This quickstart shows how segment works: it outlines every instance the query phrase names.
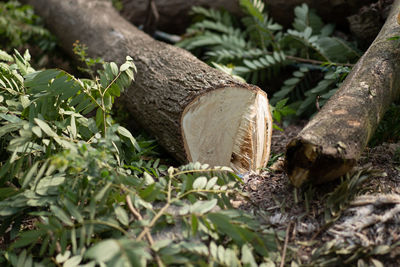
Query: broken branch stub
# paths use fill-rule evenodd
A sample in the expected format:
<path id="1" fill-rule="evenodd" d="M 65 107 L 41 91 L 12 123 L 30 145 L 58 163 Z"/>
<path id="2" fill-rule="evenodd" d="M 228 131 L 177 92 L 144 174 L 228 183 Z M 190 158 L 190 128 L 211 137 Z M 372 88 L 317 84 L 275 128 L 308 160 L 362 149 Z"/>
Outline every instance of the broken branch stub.
<path id="1" fill-rule="evenodd" d="M 318 184 L 330 181 L 341 176 L 350 170 L 356 163 L 374 132 L 379 122 L 390 105 L 400 95 L 400 47 L 398 43 L 387 39 L 400 34 L 400 28 L 396 21 L 400 4 L 400 0 L 396 0 L 389 16 L 379 34 L 366 52 L 357 63 L 338 91 L 312 119 L 297 136 L 288 143 L 286 151 L 285 168 L 293 184 L 298 187 L 307 181 Z"/>

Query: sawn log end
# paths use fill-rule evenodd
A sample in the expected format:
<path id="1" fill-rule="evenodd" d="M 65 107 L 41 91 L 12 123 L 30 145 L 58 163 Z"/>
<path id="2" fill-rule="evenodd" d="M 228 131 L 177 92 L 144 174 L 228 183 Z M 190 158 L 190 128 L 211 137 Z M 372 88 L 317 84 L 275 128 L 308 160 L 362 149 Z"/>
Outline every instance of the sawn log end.
<path id="1" fill-rule="evenodd" d="M 322 146 L 311 143 L 298 137 L 294 139 L 287 145 L 284 166 L 285 170 L 294 186 L 299 187 L 306 182 L 310 182 L 314 184 L 319 184 L 331 181 L 343 175 L 352 169 L 356 162 L 353 158 L 346 158 L 342 148 L 339 144 L 334 147 L 324 148 Z"/>
<path id="2" fill-rule="evenodd" d="M 215 166 L 229 166 L 238 173 L 243 173 L 251 170 L 257 172 L 267 164 L 269 158 L 272 132 L 272 121 L 267 96 L 263 91 L 248 88 L 244 86 L 227 86 L 213 90 L 201 95 L 192 101 L 184 110 L 181 121 L 183 141 L 188 161 L 192 162 L 197 161 Z"/>

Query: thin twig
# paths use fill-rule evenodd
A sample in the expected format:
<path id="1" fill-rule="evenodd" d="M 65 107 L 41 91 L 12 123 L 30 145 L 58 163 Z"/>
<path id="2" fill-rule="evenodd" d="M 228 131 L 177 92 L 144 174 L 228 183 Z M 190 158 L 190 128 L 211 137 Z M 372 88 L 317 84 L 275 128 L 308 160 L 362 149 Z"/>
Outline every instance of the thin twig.
<path id="1" fill-rule="evenodd" d="M 287 55 L 286 54 L 286 58 L 294 61 L 308 63 L 316 65 L 321 65 L 325 63 L 326 63 L 326 61 L 322 61 L 310 59 L 306 59 L 304 58 Z M 338 63 L 336 62 L 332 64 L 334 65 L 341 66 L 353 67 L 356 64 L 344 63 Z"/>
<path id="2" fill-rule="evenodd" d="M 139 212 L 135 209 L 133 205 L 129 193 L 126 197 L 126 202 L 130 211 L 135 215 L 138 220 L 143 220 L 143 218 Z M 150 233 L 147 230 L 146 235 L 146 237 L 151 247 L 152 246 L 154 245 L 154 241 Z M 155 253 L 155 256 L 157 263 L 158 266 L 165 266 L 157 253 Z"/>
<path id="3" fill-rule="evenodd" d="M 126 197 L 126 202 L 130 211 L 133 213 L 138 220 L 142 220 L 143 219 L 140 213 L 135 209 L 133 205 L 130 197 L 129 194 Z"/>
<path id="4" fill-rule="evenodd" d="M 319 94 L 316 98 L 316 103 L 315 104 L 318 112 L 319 111 L 320 111 L 321 108 L 320 107 L 319 101 L 320 97 Z"/>
<path id="5" fill-rule="evenodd" d="M 105 94 L 114 83 L 115 83 L 122 73 L 123 72 L 119 72 L 115 78 L 110 82 L 104 90 L 104 92 L 101 92 L 100 90 L 100 94 L 104 97 Z"/>
<path id="6" fill-rule="evenodd" d="M 150 229 L 156 222 L 164 213 L 169 207 L 170 205 L 170 203 L 167 203 L 156 215 L 152 220 L 148 226 L 144 228 L 144 229 L 139 235 L 136 240 L 139 241 L 150 231 Z"/>
<path id="7" fill-rule="evenodd" d="M 330 221 L 324 225 L 319 229 L 317 231 L 311 238 L 310 241 L 312 241 L 316 239 L 320 234 L 331 226 L 336 220 L 332 220 L 334 221 Z"/>
<path id="8" fill-rule="evenodd" d="M 286 254 L 289 238 L 289 234 L 291 225 L 292 225 L 292 221 L 290 221 L 288 226 L 286 230 L 285 241 L 282 254 L 281 260 L 280 267 L 284 267 L 285 262 Z"/>

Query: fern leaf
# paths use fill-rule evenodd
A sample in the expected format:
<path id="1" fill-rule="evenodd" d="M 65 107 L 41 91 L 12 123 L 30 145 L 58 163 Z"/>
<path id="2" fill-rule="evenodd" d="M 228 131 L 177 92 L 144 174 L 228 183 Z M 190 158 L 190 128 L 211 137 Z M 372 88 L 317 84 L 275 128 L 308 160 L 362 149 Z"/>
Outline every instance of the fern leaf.
<path id="1" fill-rule="evenodd" d="M 324 25 L 321 18 L 313 11 L 308 8 L 307 4 L 304 3 L 300 6 L 298 6 L 294 9 L 295 17 L 294 21 L 293 26 L 294 29 L 301 32 L 303 31 L 308 27 L 312 28 L 313 32 L 317 34 L 319 34 Z"/>
<path id="2" fill-rule="evenodd" d="M 242 50 L 236 50 L 222 49 L 218 49 L 220 50 L 210 51 L 206 52 L 206 56 L 216 60 L 217 62 L 230 61 L 241 58 L 243 58 L 241 51 Z"/>
<path id="3" fill-rule="evenodd" d="M 14 50 L 14 60 L 21 74 L 24 76 L 29 73 L 33 72 L 33 70 L 30 66 L 29 61 L 31 57 L 27 49 L 25 52 L 23 57 L 15 48 Z"/>
<path id="4" fill-rule="evenodd" d="M 215 50 L 224 49 L 233 50 L 231 49 L 246 48 L 247 44 L 244 38 L 233 35 L 224 35 L 208 32 L 205 33 L 205 34 L 190 38 L 177 45 L 188 50 L 193 50 L 197 48 L 206 47 L 210 50 L 215 51 Z"/>
<path id="5" fill-rule="evenodd" d="M 233 74 L 233 68 L 231 68 L 227 66 L 213 62 L 211 62 L 212 64 L 215 68 L 220 70 L 225 73 L 230 75 L 236 79 L 242 82 L 246 82 L 243 78 L 237 75 Z"/>
<path id="6" fill-rule="evenodd" d="M 309 68 L 302 67 L 298 70 L 293 72 L 292 77 L 284 81 L 284 83 L 282 87 L 279 91 L 274 94 L 270 101 L 271 104 L 274 105 L 281 101 L 291 94 L 304 80 L 306 76 L 309 72 Z"/>
<path id="7" fill-rule="evenodd" d="M 242 7 L 244 7 L 248 14 L 255 18 L 256 18 L 260 21 L 264 21 L 264 14 L 263 16 L 264 8 L 264 4 L 262 0 L 240 0 L 240 3 Z"/>
<path id="8" fill-rule="evenodd" d="M 320 38 L 315 42 L 326 57 L 332 62 L 346 63 L 354 60 L 360 57 L 362 55 L 357 50 L 352 47 L 344 40 L 334 37 L 324 37 Z"/>
<path id="9" fill-rule="evenodd" d="M 6 52 L 2 50 L 0 50 L 0 60 L 2 61 L 9 62 L 13 62 L 14 58 L 13 60 L 13 57 Z"/>
<path id="10" fill-rule="evenodd" d="M 246 27 L 246 31 L 249 35 L 251 40 L 253 41 L 255 45 L 261 46 L 261 48 L 266 49 L 271 45 L 276 48 L 275 36 L 274 35 L 276 31 L 282 30 L 282 27 L 278 24 L 273 22 L 264 11 L 264 2 L 260 0 L 240 0 L 241 5 L 249 16 L 242 19 L 243 23 Z"/>
<path id="11" fill-rule="evenodd" d="M 335 84 L 336 86 L 337 79 L 333 71 L 330 71 L 325 74 L 323 79 L 313 88 L 309 90 L 305 93 L 306 98 L 303 100 L 301 104 L 297 110 L 296 115 L 299 116 L 303 115 L 304 113 L 309 112 L 314 110 L 314 112 L 316 108 L 313 108 L 313 107 L 317 100 L 317 97 L 323 95 L 326 97 L 328 95 L 333 95 L 332 90 L 337 90 Z M 322 102 L 319 102 L 317 106 L 322 107 Z"/>
<path id="12" fill-rule="evenodd" d="M 221 61 L 228 60 L 240 60 L 259 57 L 268 53 L 268 51 L 264 51 L 260 49 L 256 48 L 248 49 L 241 49 L 237 48 L 239 49 L 220 49 L 207 52 L 206 55 L 212 58 L 216 58 L 218 62 L 220 59 Z M 285 57 L 283 53 L 284 52 L 280 53 L 280 57 L 283 57 L 283 61 Z"/>
<path id="13" fill-rule="evenodd" d="M 198 22 L 192 25 L 191 28 L 194 29 L 198 29 L 204 31 L 206 30 L 218 32 L 235 35 L 240 36 L 240 32 L 239 30 L 220 22 L 215 22 L 208 20 L 203 20 L 205 21 Z"/>
<path id="14" fill-rule="evenodd" d="M 2 62 L 0 62 L 0 83 L 3 88 L 13 95 L 16 95 L 22 90 L 23 78 L 14 68 L 14 67 Z"/>
<path id="15" fill-rule="evenodd" d="M 244 66 L 238 66 L 242 68 L 235 67 L 235 73 L 242 75 L 251 72 L 257 71 L 268 68 L 274 65 L 280 65 L 284 62 L 280 56 L 277 61 L 277 59 L 270 55 L 262 55 L 264 56 L 258 58 L 252 59 L 244 59 L 243 62 Z"/>
<path id="16" fill-rule="evenodd" d="M 289 43 L 294 40 L 298 41 L 299 43 L 303 45 L 303 49 L 310 49 L 314 50 L 317 54 L 316 56 L 323 60 L 328 62 L 332 62 L 328 56 L 318 43 L 318 39 L 319 39 L 318 35 L 312 35 L 312 28 L 310 27 L 306 27 L 304 31 L 300 32 L 295 30 L 292 30 L 288 29 L 286 37 L 290 39 L 285 41 Z M 307 50 L 304 54 L 308 54 Z"/>
<path id="17" fill-rule="evenodd" d="M 222 11 L 220 11 L 213 9 L 208 9 L 201 7 L 197 6 L 193 6 L 195 7 L 192 7 L 191 13 L 195 15 L 202 15 L 206 18 L 213 19 L 211 20 L 218 21 L 222 21 L 223 15 L 222 16 Z"/>
<path id="18" fill-rule="evenodd" d="M 250 16 L 246 17 L 241 20 L 246 27 L 246 31 L 254 45 L 263 48 L 261 49 L 266 49 L 270 46 L 277 48 L 279 38 L 275 35 L 276 32 L 282 30 L 282 26 L 276 23 L 270 18 L 269 18 L 267 14 L 263 13 L 258 14 L 258 16 L 255 16 L 250 13 Z"/>
<path id="19" fill-rule="evenodd" d="M 190 27 L 188 32 L 192 37 L 183 41 L 179 46 L 201 53 L 206 56 L 209 63 L 222 70 L 233 75 L 239 75 L 251 83 L 260 84 L 264 83 L 266 79 L 271 79 L 276 76 L 281 68 L 290 62 L 297 61 L 302 64 L 295 63 L 296 70 L 291 78 L 285 81 L 280 91 L 276 92 L 271 100 L 272 105 L 286 98 L 292 102 L 291 106 L 300 107 L 297 111 L 298 116 L 308 112 L 307 108 L 316 109 L 312 107 L 318 95 L 321 103 L 332 93 L 337 82 L 341 80 L 339 76 L 346 73 L 339 70 L 338 64 L 351 62 L 360 57 L 360 53 L 347 42 L 338 38 L 331 36 L 335 28 L 332 24 L 325 25 L 320 17 L 305 4 L 295 8 L 295 17 L 293 28 L 284 32 L 281 25 L 274 22 L 264 10 L 265 6 L 263 0 L 240 0 L 240 4 L 247 16 L 241 20 L 246 30 L 239 29 L 233 24 L 231 19 L 225 19 L 226 13 L 200 8 L 193 8 L 194 12 L 206 18 Z M 327 68 L 330 70 L 318 84 L 310 89 L 310 84 L 315 85 L 315 79 L 311 79 L 310 70 L 326 72 Z M 332 66 L 328 68 L 319 65 L 327 61 Z M 303 64 L 306 60 L 312 60 L 310 64 Z M 225 65 L 234 65 L 232 70 Z"/>

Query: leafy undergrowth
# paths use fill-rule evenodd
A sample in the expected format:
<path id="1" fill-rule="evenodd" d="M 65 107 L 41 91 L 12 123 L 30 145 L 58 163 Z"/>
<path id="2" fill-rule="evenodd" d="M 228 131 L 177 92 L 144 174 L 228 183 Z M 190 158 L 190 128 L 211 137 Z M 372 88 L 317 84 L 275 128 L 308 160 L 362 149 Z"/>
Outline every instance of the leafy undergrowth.
<path id="1" fill-rule="evenodd" d="M 286 116 L 294 113 L 296 117 L 309 117 L 332 96 L 340 84 L 350 71 L 353 63 L 362 55 L 353 44 L 335 35 L 335 28 L 333 24 L 324 24 L 323 19 L 305 4 L 297 6 L 294 10 L 294 20 L 291 29 L 285 29 L 273 20 L 266 11 L 264 2 L 260 0 L 239 0 L 244 16 L 241 20 L 226 12 L 194 6 L 193 11 L 196 21 L 187 29 L 186 36 L 177 45 L 191 51 L 217 68 L 235 76 L 239 76 L 250 83 L 260 85 L 270 96 L 270 103 L 276 107 L 275 113 L 282 111 L 281 115 Z M 270 89 L 273 85 L 281 87 L 275 92 Z M 290 77 L 284 81 L 281 85 L 282 77 Z"/>
<path id="2" fill-rule="evenodd" d="M 110 114 L 114 101 L 133 80 L 136 69 L 130 57 L 122 66 L 86 58 L 85 49 L 76 44 L 75 49 L 87 66 L 81 70 L 88 73 L 93 79 L 79 79 L 60 69 L 36 71 L 29 65 L 30 53 L 9 55 L 3 50 L 0 54 L 0 266 L 149 266 L 177 265 L 200 266 L 376 266 L 395 266 L 400 256 L 399 208 L 400 168 L 400 147 L 382 148 L 382 153 L 393 158 L 387 177 L 367 167 L 346 176 L 341 181 L 318 187 L 309 185 L 295 190 L 282 172 L 265 172 L 261 175 L 246 175 L 240 178 L 225 167 L 214 168 L 196 163 L 176 168 L 163 165 L 154 155 L 152 142 L 135 138 L 127 129 L 117 124 Z M 316 17 L 303 6 L 297 12 L 297 16 Z M 376 162 L 383 159 L 373 157 L 377 153 L 372 151 L 364 161 Z M 276 118 L 285 107 L 286 100 L 277 105 Z M 90 67 L 97 63 L 103 64 L 103 69 L 96 73 Z M 382 129 L 392 128 L 389 120 Z M 279 137 L 280 147 L 285 142 Z M 247 62 L 249 71 L 254 67 Z M 397 109 L 393 106 L 393 114 L 397 114 Z"/>
<path id="3" fill-rule="evenodd" d="M 235 266 L 265 262 L 267 266 L 279 258 L 274 232 L 260 227 L 258 221 L 245 212 L 232 208 L 231 200 L 246 197 L 241 190 L 242 180 L 225 167 L 211 169 L 207 166 L 196 163 L 176 168 L 159 165 L 159 160 L 145 161 L 147 143 L 138 143 L 129 131 L 115 123 L 109 115 L 115 98 L 131 83 L 136 69 L 130 57 L 119 69 L 115 63 L 103 63 L 103 69 L 96 74 L 95 80 L 79 79 L 61 70 L 55 69 L 36 71 L 29 65 L 30 54 L 21 55 L 17 52 L 12 56 L 1 50 L 0 103 L 1 170 L 0 175 L 0 232 L 8 249 L 1 251 L 1 266 L 93 266 L 97 264 L 111 266 L 135 266 L 177 264 L 193 264 L 200 265 L 213 264 Z M 95 110 L 96 116 L 89 117 Z"/>
<path id="4" fill-rule="evenodd" d="M 47 29 L 43 27 L 43 22 L 41 18 L 34 13 L 33 8 L 27 5 L 23 5 L 15 0 L 11 0 L 7 1 L 0 1 L 0 48 L 10 53 L 15 49 L 22 51 L 29 48 L 33 55 L 32 64 L 42 67 L 46 65 L 55 65 L 59 66 L 61 59 L 53 59 L 49 54 L 51 55 L 56 53 L 55 46 L 56 48 L 56 39 Z M 55 62 L 49 62 L 51 57 Z"/>
<path id="5" fill-rule="evenodd" d="M 381 266 L 382 259 L 400 247 L 397 238 L 365 245 L 357 228 L 351 237 L 340 227 L 347 217 L 355 221 L 349 210 L 357 196 L 365 193 L 364 183 L 377 173 L 370 170 L 361 170 L 344 178 L 340 184 L 327 186 L 337 188 L 332 192 L 311 186 L 297 190 L 291 187 L 287 177 L 278 173 L 267 172 L 264 176 L 245 176 L 246 183 L 226 167 L 212 168 L 196 163 L 176 168 L 162 165 L 159 160 L 148 160 L 148 142 L 138 142 L 129 131 L 112 120 L 110 113 L 114 100 L 133 80 L 136 69 L 130 58 L 120 67 L 113 63 L 103 63 L 103 70 L 93 73 L 95 80 L 79 79 L 61 70 L 55 69 L 36 71 L 29 65 L 29 52 L 21 55 L 17 52 L 12 56 L 2 51 L 0 69 L 0 135 L 1 139 L 0 202 L 1 241 L 0 262 L 1 266 L 144 266 L 148 265 L 243 266 L 300 266 L 336 266 L 340 264 L 367 266 Z M 367 213 L 368 217 L 382 224 L 397 222 L 389 212 L 384 219 L 378 219 L 373 212 Z M 258 187 L 251 191 L 252 178 L 269 186 L 267 190 Z M 258 204 L 253 196 L 254 192 L 265 194 Z"/>
<path id="6" fill-rule="evenodd" d="M 42 27 L 41 18 L 34 14 L 33 9 L 26 5 L 21 5 L 18 1 L 14 1 L 0 2 L 0 35 L 1 39 L 0 43 L 1 47 L 16 48 L 20 49 L 28 43 L 36 45 L 44 51 L 51 50 L 55 45 L 54 37 L 50 33 L 49 31 Z"/>

